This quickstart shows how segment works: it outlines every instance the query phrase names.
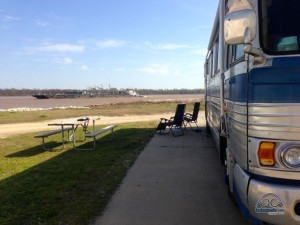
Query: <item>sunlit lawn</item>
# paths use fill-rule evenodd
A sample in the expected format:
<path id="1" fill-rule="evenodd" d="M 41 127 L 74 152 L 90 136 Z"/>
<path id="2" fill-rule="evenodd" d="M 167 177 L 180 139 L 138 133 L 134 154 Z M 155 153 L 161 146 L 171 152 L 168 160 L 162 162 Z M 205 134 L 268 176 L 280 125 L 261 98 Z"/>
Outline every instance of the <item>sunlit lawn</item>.
<path id="1" fill-rule="evenodd" d="M 0 224 L 18 225 L 41 224 L 88 224 L 94 220 L 103 210 L 129 168 L 153 135 L 156 122 L 142 122 L 144 123 L 125 124 L 119 125 L 114 134 L 113 141 L 101 141 L 97 143 L 97 149 L 93 151 L 76 151 L 71 149 L 72 145 L 68 143 L 65 150 L 57 151 L 46 151 L 41 148 L 41 140 L 33 138 L 34 134 L 29 134 L 17 136 L 1 140 L 0 151 Z M 58 135 L 50 140 L 52 142 L 59 141 L 62 136 Z M 104 140 L 109 137 L 99 137 Z"/>

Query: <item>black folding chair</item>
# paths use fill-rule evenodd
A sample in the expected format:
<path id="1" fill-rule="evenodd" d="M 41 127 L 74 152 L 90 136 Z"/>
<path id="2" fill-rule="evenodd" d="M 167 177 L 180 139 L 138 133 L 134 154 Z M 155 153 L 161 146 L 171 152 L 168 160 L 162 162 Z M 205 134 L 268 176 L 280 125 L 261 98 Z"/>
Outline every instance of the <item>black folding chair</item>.
<path id="1" fill-rule="evenodd" d="M 191 113 L 186 113 L 184 116 L 184 125 L 186 129 L 186 124 L 188 123 L 193 131 L 198 131 L 200 130 L 197 123 L 198 115 L 200 107 L 200 102 L 195 102 L 193 111 L 192 115 Z M 197 127 L 197 130 L 193 129 L 193 127 L 191 123 L 195 123 Z"/>
<path id="2" fill-rule="evenodd" d="M 185 112 L 186 104 L 178 104 L 176 110 L 174 117 L 169 118 L 171 119 L 161 118 L 160 122 L 157 127 L 155 131 L 156 133 L 160 134 L 160 135 L 169 133 L 171 131 L 174 137 L 175 136 L 180 136 L 184 135 L 184 130 L 183 132 L 182 126 L 184 121 L 183 117 Z M 169 128 L 169 131 L 166 131 L 166 128 Z M 179 135 L 178 133 L 179 130 Z"/>

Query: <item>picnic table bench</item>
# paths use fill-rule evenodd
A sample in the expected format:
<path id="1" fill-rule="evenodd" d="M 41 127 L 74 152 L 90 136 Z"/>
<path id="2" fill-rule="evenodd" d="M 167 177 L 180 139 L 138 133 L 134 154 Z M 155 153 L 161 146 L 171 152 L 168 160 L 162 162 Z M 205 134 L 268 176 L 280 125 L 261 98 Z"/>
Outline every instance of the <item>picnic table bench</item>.
<path id="1" fill-rule="evenodd" d="M 63 150 L 65 146 L 64 143 L 65 141 L 64 136 L 64 132 L 67 131 L 68 133 L 68 137 L 70 137 L 70 133 L 68 132 L 72 131 L 73 128 L 71 127 L 63 127 L 65 128 L 51 131 L 37 135 L 33 136 L 36 138 L 42 138 L 42 144 L 44 149 L 47 150 L 52 150 L 55 148 L 49 148 L 45 146 L 45 138 L 47 138 L 47 137 L 61 133 L 62 135 L 62 142 L 63 146 L 62 148 Z"/>
<path id="2" fill-rule="evenodd" d="M 75 143 L 74 144 L 74 149 L 77 150 L 95 150 L 96 146 L 96 141 L 97 141 L 96 137 L 99 135 L 109 131 L 111 131 L 111 135 L 113 132 L 114 128 L 118 127 L 116 126 L 118 125 L 112 125 L 108 126 L 98 130 L 94 130 L 94 132 L 86 133 L 85 136 L 87 138 L 93 138 L 93 148 L 89 148 L 85 149 L 81 148 L 76 148 Z"/>

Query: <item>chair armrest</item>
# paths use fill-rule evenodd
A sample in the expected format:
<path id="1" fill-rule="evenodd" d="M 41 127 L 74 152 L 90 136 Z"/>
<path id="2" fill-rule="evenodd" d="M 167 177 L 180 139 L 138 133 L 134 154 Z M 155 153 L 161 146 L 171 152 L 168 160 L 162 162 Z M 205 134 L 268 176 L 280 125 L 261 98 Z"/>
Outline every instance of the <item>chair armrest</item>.
<path id="1" fill-rule="evenodd" d="M 165 122 L 169 120 L 165 118 L 164 118 L 160 118 L 161 121 L 159 122 Z"/>
<path id="2" fill-rule="evenodd" d="M 192 118 L 192 114 L 188 113 L 187 112 L 184 116 L 184 118 L 192 119 L 190 118 Z"/>
<path id="3" fill-rule="evenodd" d="M 174 121 L 174 117 L 172 117 L 167 121 L 172 121 L 170 122 Z"/>

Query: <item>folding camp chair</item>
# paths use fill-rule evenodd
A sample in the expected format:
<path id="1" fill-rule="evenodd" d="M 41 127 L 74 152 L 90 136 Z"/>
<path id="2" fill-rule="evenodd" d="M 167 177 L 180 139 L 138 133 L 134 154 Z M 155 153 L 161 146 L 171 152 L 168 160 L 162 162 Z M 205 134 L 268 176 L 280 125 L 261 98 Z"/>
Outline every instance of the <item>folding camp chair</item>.
<path id="1" fill-rule="evenodd" d="M 182 128 L 183 122 L 184 121 L 183 119 L 185 111 L 186 105 L 184 104 L 178 104 L 176 110 L 174 117 L 169 118 L 171 119 L 161 118 L 160 122 L 157 127 L 155 132 L 159 134 L 166 134 L 170 132 L 171 131 L 174 137 L 175 136 L 180 136 L 184 135 L 184 132 Z M 169 131 L 167 132 L 166 133 L 166 128 L 169 128 Z M 179 131 L 179 135 L 178 132 L 175 131 Z"/>
<path id="2" fill-rule="evenodd" d="M 195 102 L 193 111 L 192 115 L 191 113 L 186 113 L 184 116 L 184 125 L 186 129 L 186 124 L 188 123 L 193 131 L 198 131 L 200 130 L 197 123 L 198 115 L 200 107 L 200 102 Z M 193 129 L 192 125 L 191 124 L 191 123 L 195 123 L 197 127 L 197 129 Z"/>

